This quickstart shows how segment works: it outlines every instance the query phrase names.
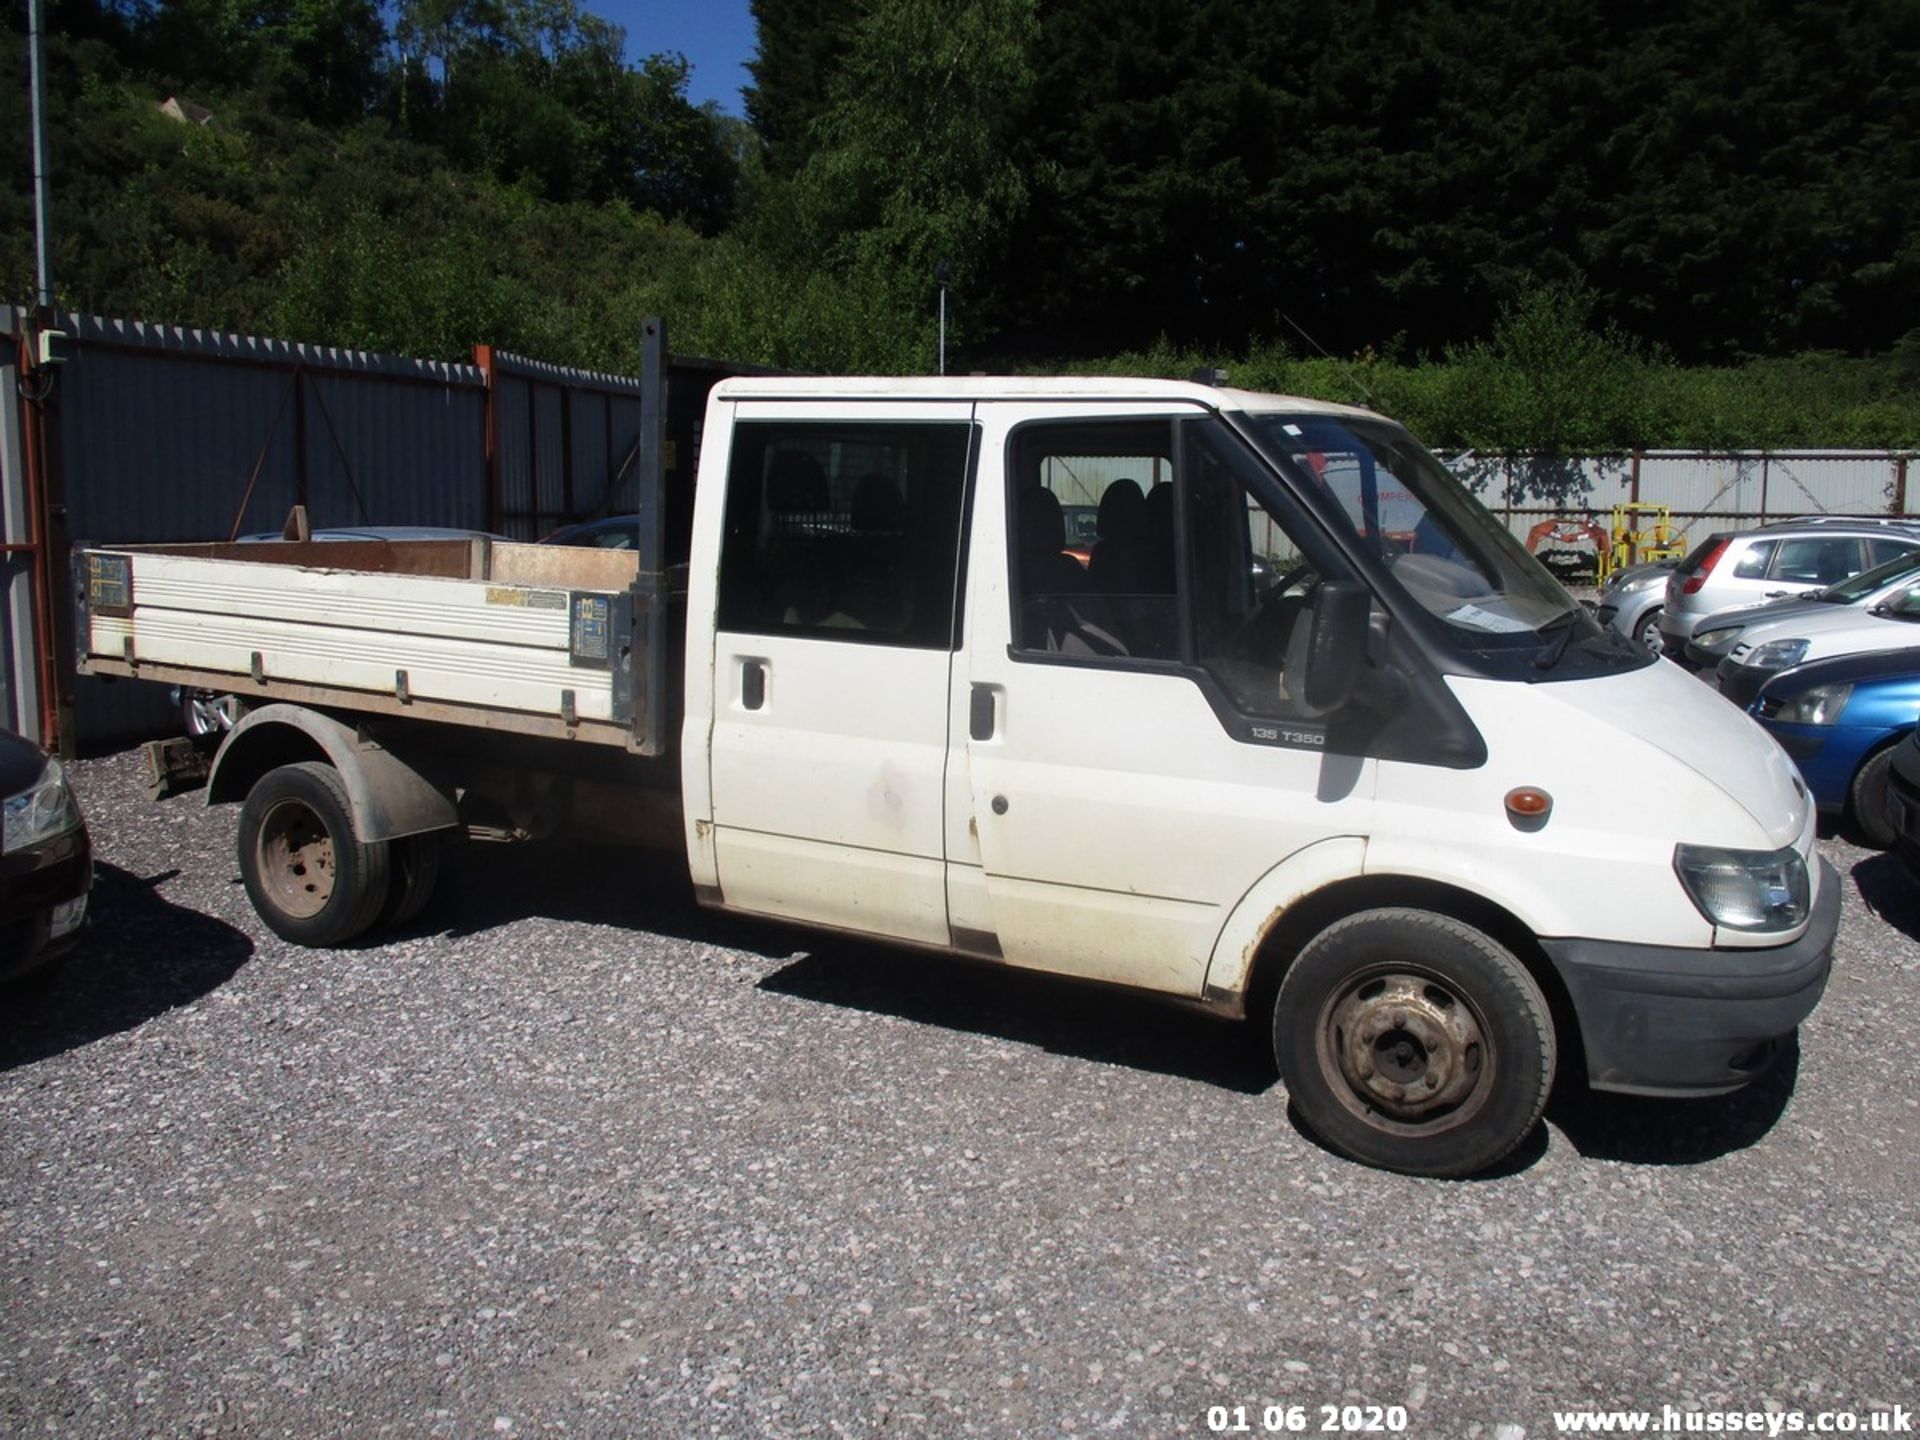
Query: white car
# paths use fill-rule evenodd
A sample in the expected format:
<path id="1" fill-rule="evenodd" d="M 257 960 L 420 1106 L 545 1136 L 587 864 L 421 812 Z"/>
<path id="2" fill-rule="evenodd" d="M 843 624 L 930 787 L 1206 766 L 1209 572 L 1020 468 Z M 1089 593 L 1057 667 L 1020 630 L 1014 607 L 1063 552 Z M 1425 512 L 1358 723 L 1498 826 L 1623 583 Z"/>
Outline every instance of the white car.
<path id="1" fill-rule="evenodd" d="M 1831 617 L 1835 607 L 1848 607 L 1855 616 L 1867 613 L 1872 607 L 1896 598 L 1920 577 L 1920 556 L 1904 554 L 1838 584 L 1803 595 L 1774 600 L 1758 605 L 1736 607 L 1704 619 L 1686 643 L 1682 665 L 1697 672 L 1713 670 L 1736 648 L 1747 630 L 1801 617 Z"/>
<path id="2" fill-rule="evenodd" d="M 1827 614 L 1800 614 L 1745 628 L 1715 672 L 1721 692 L 1743 708 L 1750 703 L 1762 684 L 1776 673 L 1808 662 L 1845 655 L 1910 647 L 1920 642 L 1920 578 L 1910 577 L 1891 594 L 1868 606 L 1837 606 Z"/>

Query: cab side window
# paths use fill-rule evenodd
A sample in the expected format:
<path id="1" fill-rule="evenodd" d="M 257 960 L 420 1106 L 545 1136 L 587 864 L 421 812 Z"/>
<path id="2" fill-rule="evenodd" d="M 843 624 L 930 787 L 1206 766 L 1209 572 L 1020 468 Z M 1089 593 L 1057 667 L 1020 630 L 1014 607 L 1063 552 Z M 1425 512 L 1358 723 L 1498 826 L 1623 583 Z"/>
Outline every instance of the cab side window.
<path id="1" fill-rule="evenodd" d="M 1025 428 L 1014 439 L 1008 474 L 1015 648 L 1031 652 L 1168 661 L 1180 658 L 1172 476 L 1173 426 L 1167 421 L 1043 424 Z"/>
<path id="2" fill-rule="evenodd" d="M 1009 465 L 1010 582 L 1015 652 L 1102 665 L 1180 667 L 1204 672 L 1235 710 L 1252 717 L 1302 717 L 1301 674 L 1322 567 L 1297 540 L 1306 523 L 1263 498 L 1260 467 L 1216 422 L 1161 422 L 1035 424 L 1015 433 Z M 1092 542 L 1073 544 L 1065 518 L 1078 507 L 1091 507 L 1098 515 Z"/>
<path id="3" fill-rule="evenodd" d="M 861 424 L 750 422 L 736 426 L 719 575 L 719 628 L 736 633 L 808 636 L 861 643 L 944 649 L 954 644 L 960 531 L 973 428 L 953 423 Z"/>

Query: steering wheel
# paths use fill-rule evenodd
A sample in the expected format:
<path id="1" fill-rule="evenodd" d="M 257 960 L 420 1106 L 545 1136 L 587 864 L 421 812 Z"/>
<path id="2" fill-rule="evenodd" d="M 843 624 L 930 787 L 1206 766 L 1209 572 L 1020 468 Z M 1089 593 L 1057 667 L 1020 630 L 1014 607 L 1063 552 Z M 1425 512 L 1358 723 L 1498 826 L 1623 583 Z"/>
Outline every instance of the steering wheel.
<path id="1" fill-rule="evenodd" d="M 1303 562 L 1289 569 L 1269 585 L 1256 597 L 1255 610 L 1275 599 L 1282 597 L 1292 586 L 1303 578 L 1316 575 L 1311 562 Z M 1311 593 L 1311 584 L 1307 593 Z"/>
<path id="2" fill-rule="evenodd" d="M 1301 622 L 1311 610 L 1312 596 L 1320 578 L 1311 563 L 1302 563 L 1291 568 L 1257 594 L 1252 606 L 1226 638 L 1226 652 L 1237 658 L 1279 666 L 1294 625 Z M 1298 606 L 1284 606 L 1289 591 L 1304 578 L 1307 582 L 1298 597 Z"/>

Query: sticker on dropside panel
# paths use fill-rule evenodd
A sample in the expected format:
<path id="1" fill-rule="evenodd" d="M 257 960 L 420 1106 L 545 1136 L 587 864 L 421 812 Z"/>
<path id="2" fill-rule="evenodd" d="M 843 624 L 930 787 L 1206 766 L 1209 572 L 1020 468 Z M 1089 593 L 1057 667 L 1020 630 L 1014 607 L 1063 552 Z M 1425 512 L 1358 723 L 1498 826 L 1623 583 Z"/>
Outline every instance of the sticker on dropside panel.
<path id="1" fill-rule="evenodd" d="M 116 617 L 130 617 L 133 612 L 131 585 L 131 557 L 123 554 L 88 552 L 87 557 L 87 601 L 89 610 L 94 614 Z"/>
<path id="2" fill-rule="evenodd" d="M 572 596 L 569 663 L 577 667 L 610 668 L 612 663 L 612 605 L 608 595 L 577 592 Z"/>
<path id="3" fill-rule="evenodd" d="M 485 594 L 485 604 L 519 608 L 547 610 L 565 610 L 568 605 L 567 595 L 560 592 L 532 590 L 509 587 L 488 587 Z"/>

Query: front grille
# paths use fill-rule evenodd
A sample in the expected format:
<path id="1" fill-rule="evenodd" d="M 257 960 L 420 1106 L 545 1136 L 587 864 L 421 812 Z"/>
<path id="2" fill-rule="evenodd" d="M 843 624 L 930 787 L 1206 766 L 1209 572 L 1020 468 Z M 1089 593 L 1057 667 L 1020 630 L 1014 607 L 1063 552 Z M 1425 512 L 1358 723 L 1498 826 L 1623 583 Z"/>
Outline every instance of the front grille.
<path id="1" fill-rule="evenodd" d="M 1597 620 L 1603 625 L 1610 624 L 1618 612 L 1618 606 L 1602 603 L 1597 608 L 1595 612 Z"/>

